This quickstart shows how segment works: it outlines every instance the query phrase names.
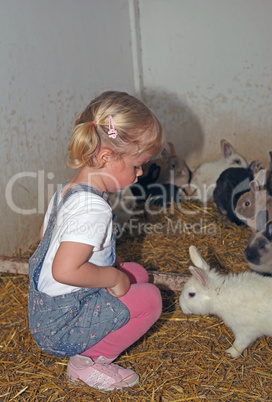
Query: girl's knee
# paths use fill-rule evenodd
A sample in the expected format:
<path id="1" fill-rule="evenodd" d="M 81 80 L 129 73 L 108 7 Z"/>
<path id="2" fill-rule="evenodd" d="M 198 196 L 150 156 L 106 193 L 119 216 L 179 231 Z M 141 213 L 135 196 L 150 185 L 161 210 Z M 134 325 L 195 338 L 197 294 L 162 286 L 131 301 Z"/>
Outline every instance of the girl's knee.
<path id="1" fill-rule="evenodd" d="M 158 319 L 161 314 L 162 310 L 162 299 L 161 294 L 158 288 L 154 285 L 150 283 L 142 283 L 138 284 L 133 284 L 128 292 L 123 296 L 119 298 L 128 308 L 132 317 L 136 317 L 144 315 L 152 316 L 154 318 L 154 322 Z"/>
<path id="2" fill-rule="evenodd" d="M 144 305 L 145 305 L 147 310 L 152 311 L 152 314 L 156 320 L 159 318 L 162 312 L 162 299 L 160 290 L 154 285 L 150 283 L 145 283 L 147 284 L 142 284 L 142 293 L 138 295 L 140 297 L 143 304 Z"/>

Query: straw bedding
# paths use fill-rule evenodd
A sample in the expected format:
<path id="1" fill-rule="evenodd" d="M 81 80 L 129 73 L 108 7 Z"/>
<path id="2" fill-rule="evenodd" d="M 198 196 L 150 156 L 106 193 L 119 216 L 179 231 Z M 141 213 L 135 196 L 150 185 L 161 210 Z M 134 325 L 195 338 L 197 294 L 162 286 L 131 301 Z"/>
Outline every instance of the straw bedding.
<path id="1" fill-rule="evenodd" d="M 49 356 L 38 349 L 28 330 L 27 311 L 28 277 L 23 275 L 2 274 L 0 283 L 1 315 L 0 400 L 5 401 L 157 401 L 165 402 L 184 401 L 272 401 L 272 341 L 268 336 L 258 340 L 239 358 L 233 359 L 225 355 L 225 351 L 233 341 L 233 334 L 216 316 L 185 316 L 180 309 L 178 302 L 179 292 L 162 290 L 163 302 L 163 312 L 161 317 L 148 333 L 121 355 L 116 362 L 137 372 L 140 376 L 140 383 L 130 389 L 110 392 L 103 392 L 92 389 L 85 385 L 70 384 L 66 379 L 66 369 L 67 359 Z M 196 203 L 188 202 L 183 204 L 183 210 L 176 208 L 164 213 L 145 216 L 140 216 L 141 227 L 134 222 L 117 242 L 117 251 L 123 260 L 137 261 L 150 270 L 188 274 L 189 260 L 188 249 L 191 244 L 196 245 L 205 259 L 211 264 L 223 272 L 248 270 L 243 254 L 243 250 L 251 233 L 250 229 L 232 224 L 223 216 L 219 214 L 213 203 L 209 202 L 206 208 Z M 32 250 L 20 254 L 27 259 Z"/>

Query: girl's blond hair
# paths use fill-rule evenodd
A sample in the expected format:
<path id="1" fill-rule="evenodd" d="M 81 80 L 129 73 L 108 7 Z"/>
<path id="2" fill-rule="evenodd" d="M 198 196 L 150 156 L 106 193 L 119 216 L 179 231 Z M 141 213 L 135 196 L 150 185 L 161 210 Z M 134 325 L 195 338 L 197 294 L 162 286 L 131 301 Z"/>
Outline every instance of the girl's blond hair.
<path id="1" fill-rule="evenodd" d="M 68 148 L 70 161 L 68 163 L 71 168 L 79 168 L 86 165 L 92 167 L 101 167 L 96 160 L 96 155 L 102 147 L 109 147 L 117 158 L 126 155 L 140 154 L 143 152 L 148 152 L 153 156 L 158 155 L 164 147 L 164 135 L 162 127 L 158 119 L 148 107 L 140 100 L 124 92 L 112 91 L 107 91 L 96 97 L 76 119 L 71 139 Z M 116 138 L 110 138 L 108 134 L 110 116 L 112 116 L 114 126 L 118 133 Z"/>

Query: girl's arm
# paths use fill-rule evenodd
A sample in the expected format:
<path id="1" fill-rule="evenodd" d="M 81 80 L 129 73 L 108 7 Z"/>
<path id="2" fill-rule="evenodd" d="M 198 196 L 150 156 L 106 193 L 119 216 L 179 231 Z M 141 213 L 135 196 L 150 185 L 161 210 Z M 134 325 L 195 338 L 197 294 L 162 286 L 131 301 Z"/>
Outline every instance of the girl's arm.
<path id="1" fill-rule="evenodd" d="M 88 262 L 93 250 L 93 246 L 81 243 L 71 242 L 61 242 L 61 243 L 53 261 L 52 270 L 53 278 L 58 282 L 77 287 L 102 287 L 109 288 L 110 293 L 114 296 L 119 297 L 127 293 L 130 287 L 130 282 L 128 276 L 123 272 L 111 266 L 103 266 L 101 267 Z"/>

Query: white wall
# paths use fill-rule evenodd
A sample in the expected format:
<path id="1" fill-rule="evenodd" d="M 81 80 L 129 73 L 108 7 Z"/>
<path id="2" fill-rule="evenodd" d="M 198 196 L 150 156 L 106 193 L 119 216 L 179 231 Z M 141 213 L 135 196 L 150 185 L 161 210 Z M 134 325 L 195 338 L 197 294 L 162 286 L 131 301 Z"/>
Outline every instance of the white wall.
<path id="1" fill-rule="evenodd" d="M 48 199 L 57 184 L 69 177 L 70 173 L 66 166 L 65 157 L 74 119 L 97 93 L 109 89 L 125 90 L 134 93 L 134 79 L 130 35 L 129 5 L 126 0 L 0 0 L 0 52 L 1 56 L 0 83 L 1 90 L 0 127 L 1 146 L 0 151 L 0 184 L 1 188 L 0 209 L 1 228 L 0 255 L 11 255 L 20 248 L 26 250 L 29 245 L 38 240 L 38 230 L 43 218 Z M 16 180 L 13 186 L 11 181 L 17 173 L 23 177 Z M 7 189 L 8 203 L 5 195 Z"/>
<path id="2" fill-rule="evenodd" d="M 256 158 L 269 160 L 268 150 L 272 150 L 271 134 L 272 130 L 272 52 L 271 48 L 272 28 L 271 20 L 272 10 L 272 0 L 140 0 L 140 24 L 142 43 L 142 51 L 143 85 L 146 90 L 145 99 L 159 116 L 164 124 L 168 137 L 176 146 L 179 153 L 185 157 L 191 167 L 195 167 L 203 160 L 215 159 L 220 151 L 220 138 L 227 138 L 249 161 Z"/>

